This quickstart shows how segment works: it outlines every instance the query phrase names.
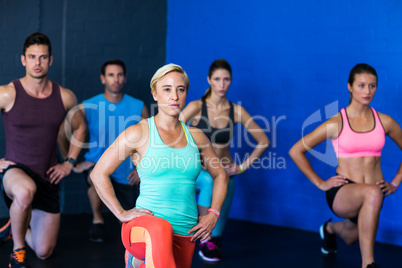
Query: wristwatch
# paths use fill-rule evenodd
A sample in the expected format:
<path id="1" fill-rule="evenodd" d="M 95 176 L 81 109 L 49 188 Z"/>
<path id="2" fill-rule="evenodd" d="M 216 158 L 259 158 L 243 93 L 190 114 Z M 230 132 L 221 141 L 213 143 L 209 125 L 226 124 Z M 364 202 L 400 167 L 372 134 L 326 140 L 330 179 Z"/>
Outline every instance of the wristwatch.
<path id="1" fill-rule="evenodd" d="M 76 160 L 73 158 L 69 157 L 65 159 L 65 163 L 66 162 L 70 164 L 74 167 L 76 166 Z"/>

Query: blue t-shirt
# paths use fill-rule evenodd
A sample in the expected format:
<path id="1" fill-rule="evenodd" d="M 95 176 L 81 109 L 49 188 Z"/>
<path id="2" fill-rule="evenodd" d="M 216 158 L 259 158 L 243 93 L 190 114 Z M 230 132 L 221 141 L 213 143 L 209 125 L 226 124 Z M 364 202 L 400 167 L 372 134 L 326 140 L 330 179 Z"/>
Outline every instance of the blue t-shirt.
<path id="1" fill-rule="evenodd" d="M 107 148 L 111 145 L 121 132 L 122 132 L 128 127 L 137 124 L 141 119 L 144 102 L 125 94 L 120 102 L 116 103 L 113 103 L 107 100 L 102 93 L 82 102 L 85 109 L 85 114 L 88 126 L 89 136 L 89 147 L 84 156 L 86 160 L 96 163 Z M 112 179 L 121 184 L 128 184 L 127 176 L 133 171 L 134 166 L 130 158 L 127 158 L 111 176 Z"/>

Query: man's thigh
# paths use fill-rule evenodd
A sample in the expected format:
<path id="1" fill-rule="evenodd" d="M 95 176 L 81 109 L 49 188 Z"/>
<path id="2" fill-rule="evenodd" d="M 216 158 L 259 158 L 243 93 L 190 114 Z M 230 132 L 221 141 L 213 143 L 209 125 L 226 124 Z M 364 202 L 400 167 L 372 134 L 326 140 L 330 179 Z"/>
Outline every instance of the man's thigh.
<path id="1" fill-rule="evenodd" d="M 37 251 L 40 247 L 51 248 L 55 248 L 57 240 L 60 227 L 60 213 L 50 213 L 42 210 L 34 209 L 32 211 L 32 217 L 30 222 L 31 236 L 31 241 L 33 246 Z"/>

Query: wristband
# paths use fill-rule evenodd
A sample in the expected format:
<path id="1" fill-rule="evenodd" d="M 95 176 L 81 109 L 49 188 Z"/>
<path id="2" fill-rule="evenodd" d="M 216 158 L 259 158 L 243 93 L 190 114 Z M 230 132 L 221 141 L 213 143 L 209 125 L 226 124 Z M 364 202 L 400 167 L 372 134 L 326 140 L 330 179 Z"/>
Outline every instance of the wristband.
<path id="1" fill-rule="evenodd" d="M 396 191 L 398 187 L 395 183 L 392 182 L 389 184 L 392 184 L 395 188 Z"/>
<path id="2" fill-rule="evenodd" d="M 244 173 L 243 165 L 241 164 L 240 163 L 239 168 L 242 174 L 243 173 Z"/>
<path id="3" fill-rule="evenodd" d="M 209 207 L 208 212 L 211 212 L 218 216 L 219 219 L 220 216 L 220 212 L 214 209 L 210 208 Z"/>
<path id="4" fill-rule="evenodd" d="M 76 166 L 76 160 L 73 158 L 69 157 L 65 159 L 65 163 L 66 162 L 70 164 L 74 167 Z"/>

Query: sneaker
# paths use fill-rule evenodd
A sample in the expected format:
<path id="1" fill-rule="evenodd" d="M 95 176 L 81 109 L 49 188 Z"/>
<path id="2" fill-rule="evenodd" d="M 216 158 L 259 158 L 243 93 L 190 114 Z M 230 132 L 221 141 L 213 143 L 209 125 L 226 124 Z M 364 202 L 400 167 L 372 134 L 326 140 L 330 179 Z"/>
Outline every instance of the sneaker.
<path id="1" fill-rule="evenodd" d="M 14 250 L 13 252 L 10 256 L 9 268 L 28 268 L 30 267 L 28 263 L 26 255 L 26 251 L 24 247 Z"/>
<path id="2" fill-rule="evenodd" d="M 142 263 L 144 263 L 145 260 L 141 260 L 137 259 L 126 250 L 125 253 L 125 268 L 136 268 L 140 267 Z"/>
<path id="3" fill-rule="evenodd" d="M 4 226 L 0 228 L 0 243 L 3 243 L 7 241 L 12 239 L 11 224 L 11 218 Z"/>
<path id="4" fill-rule="evenodd" d="M 375 263 L 373 261 L 373 263 L 366 266 L 366 268 L 379 268 L 379 266 Z"/>
<path id="5" fill-rule="evenodd" d="M 125 268 L 132 268 L 134 267 L 132 263 L 133 261 L 133 257 L 126 249 L 125 254 Z"/>
<path id="6" fill-rule="evenodd" d="M 201 242 L 200 245 L 199 255 L 203 260 L 211 262 L 217 262 L 221 260 L 221 256 L 220 255 L 219 250 L 215 243 L 209 240 L 210 241 Z"/>
<path id="7" fill-rule="evenodd" d="M 323 242 L 322 244 L 321 251 L 324 254 L 333 254 L 337 252 L 337 248 L 336 235 L 334 234 L 330 234 L 326 229 L 327 226 L 330 221 L 331 223 L 331 219 L 321 225 L 319 230 L 320 236 Z"/>
<path id="8" fill-rule="evenodd" d="M 90 241 L 94 242 L 98 242 L 99 243 L 104 241 L 104 224 L 102 223 L 97 223 L 95 224 L 93 223 L 90 228 L 89 233 L 89 237 Z"/>

